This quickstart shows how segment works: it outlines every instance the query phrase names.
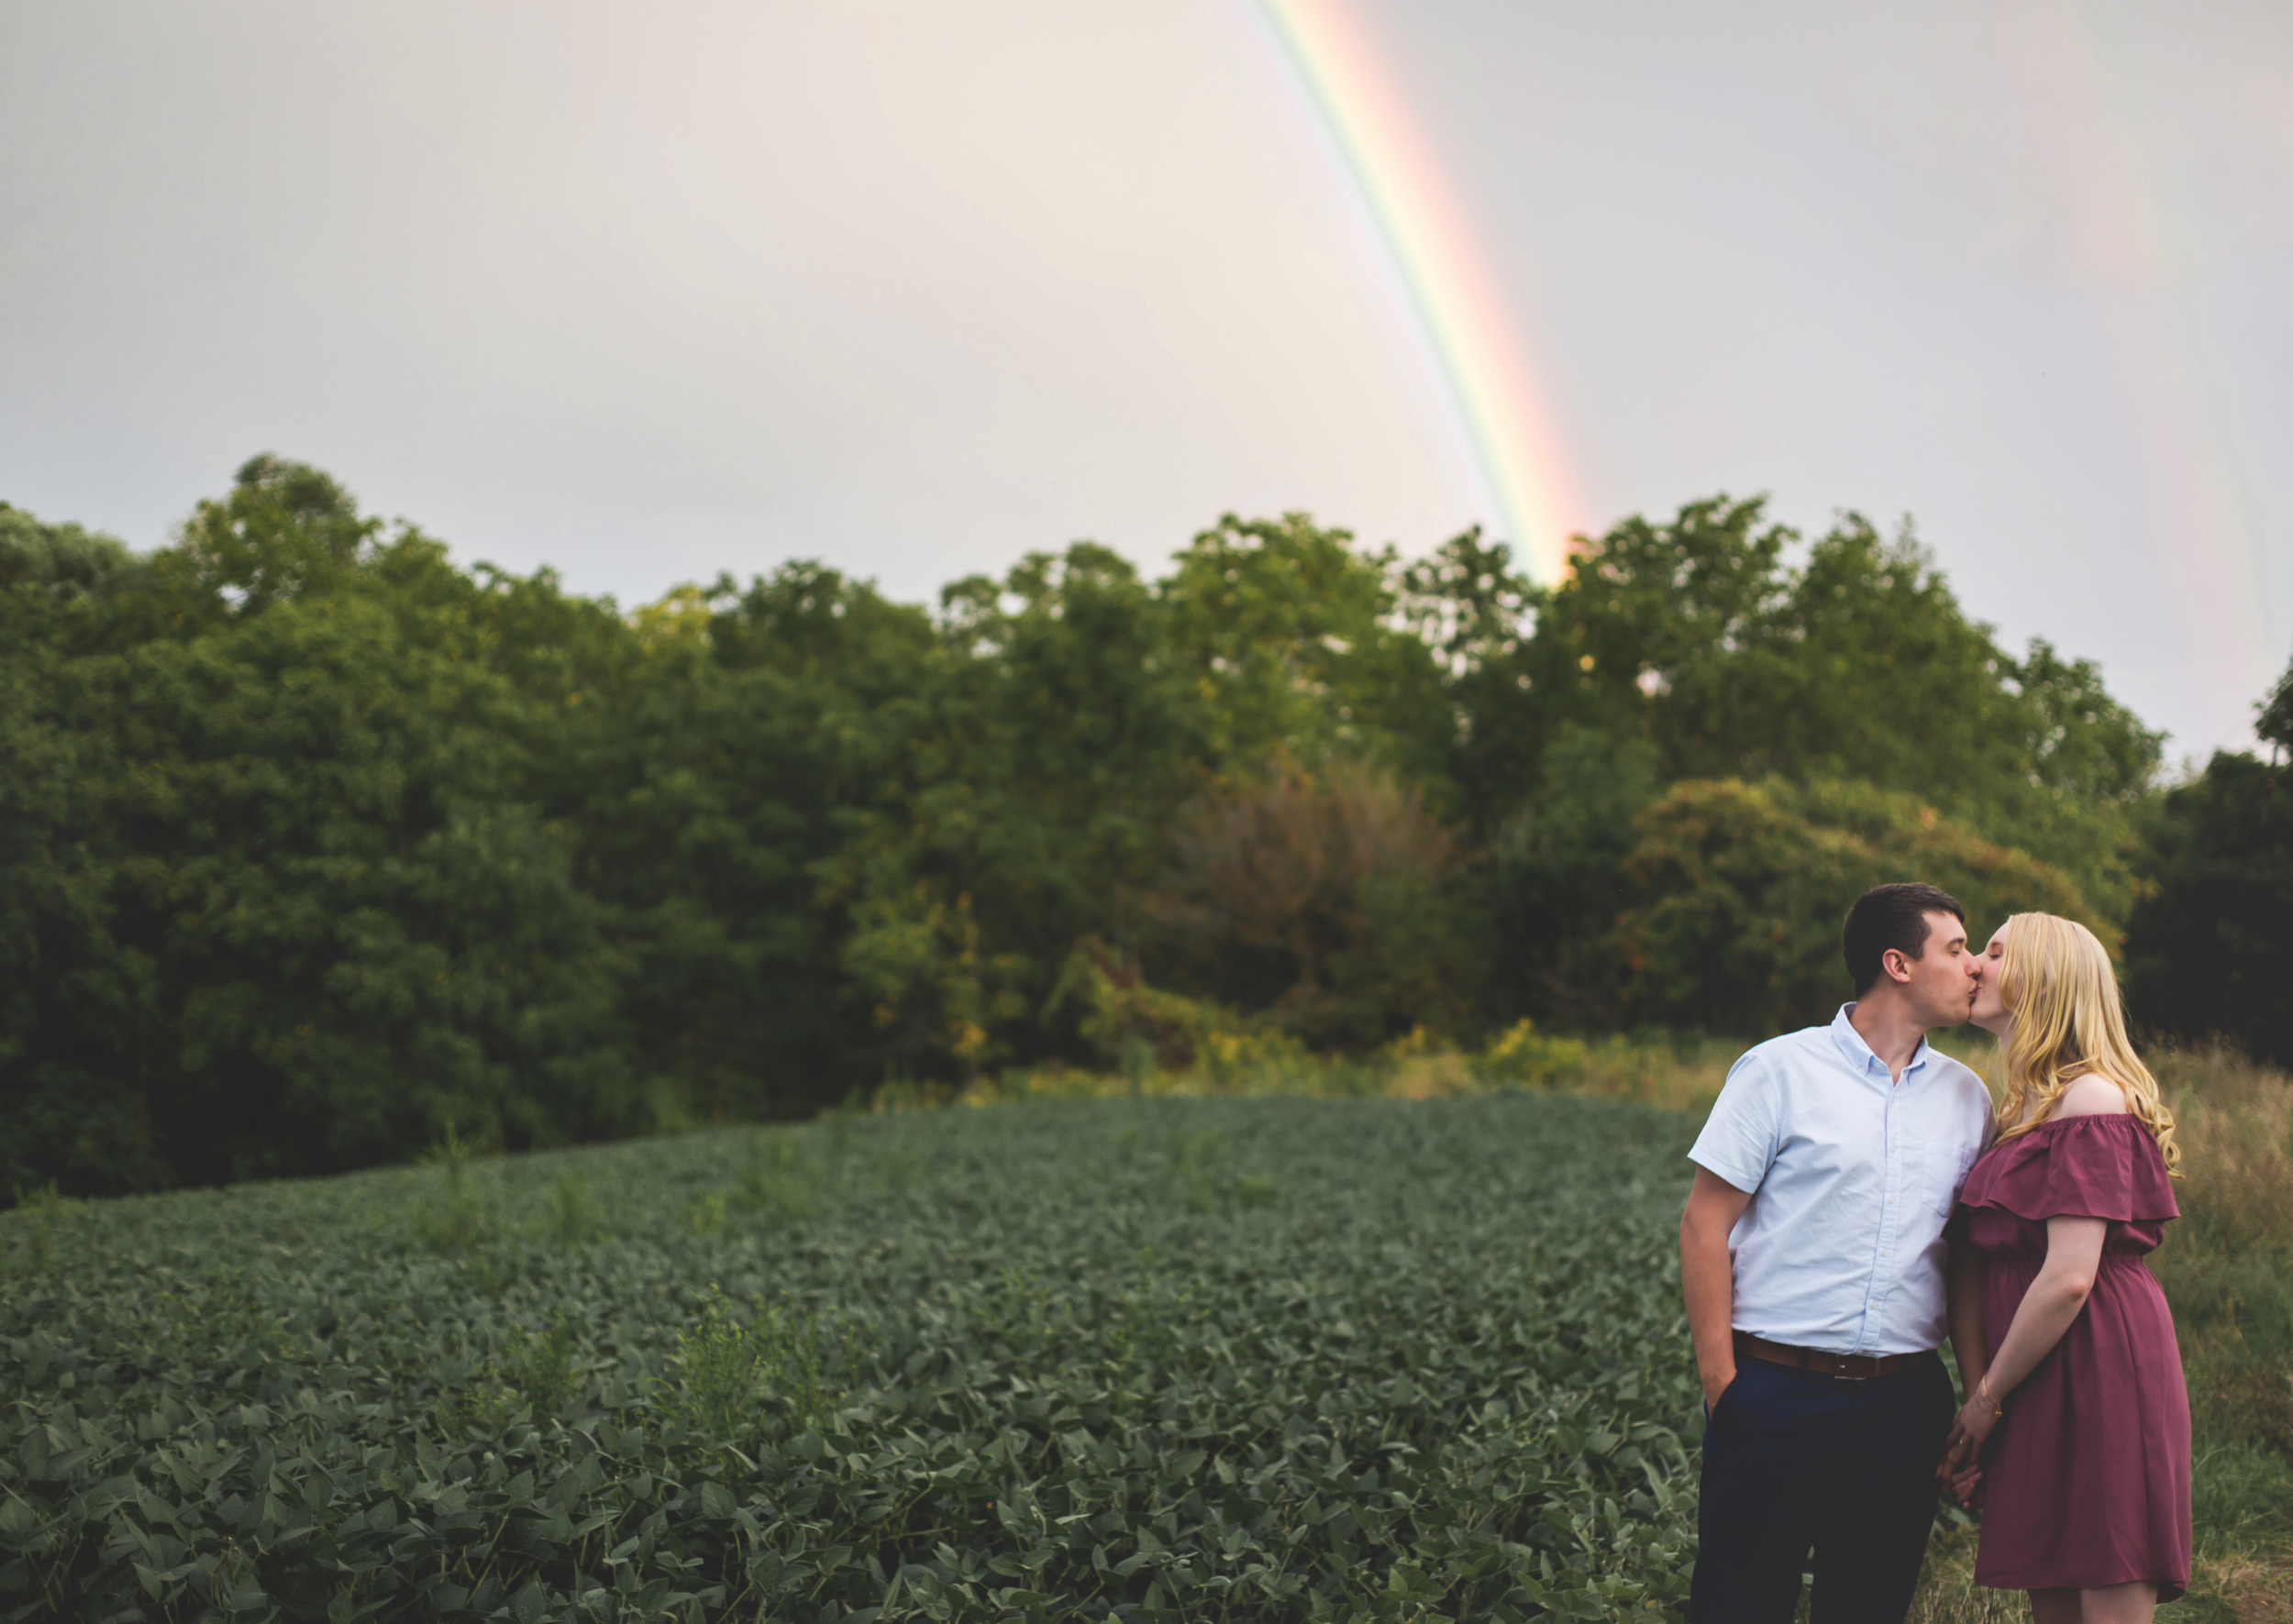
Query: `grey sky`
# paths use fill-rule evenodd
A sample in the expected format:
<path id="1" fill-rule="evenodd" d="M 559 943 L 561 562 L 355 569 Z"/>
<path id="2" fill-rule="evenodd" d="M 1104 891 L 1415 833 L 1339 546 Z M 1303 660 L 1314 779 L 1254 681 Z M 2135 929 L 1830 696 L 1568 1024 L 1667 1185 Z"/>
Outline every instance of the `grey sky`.
<path id="1" fill-rule="evenodd" d="M 1346 184 L 1239 0 L 881 0 L 859 5 L 263 4 L 0 0 L 0 497 L 149 544 L 258 448 L 310 459 L 478 559 L 558 567 L 573 587 L 642 601 L 675 582 L 814 554 L 908 597 L 1084 536 L 1152 563 L 1220 512 L 1298 508 L 1415 550 L 1490 514 L 1447 397 Z M 1811 529 L 1849 505 L 1889 525 L 1908 512 L 1977 615 L 2102 661 L 2115 690 L 2189 752 L 2249 739 L 2250 705 L 2293 654 L 2293 12 L 2277 6 L 1565 6 L 1478 0 L 1348 0 L 1443 161 L 1508 302 L 1594 526 L 1719 490 L 1772 492 L 1780 515 Z"/>

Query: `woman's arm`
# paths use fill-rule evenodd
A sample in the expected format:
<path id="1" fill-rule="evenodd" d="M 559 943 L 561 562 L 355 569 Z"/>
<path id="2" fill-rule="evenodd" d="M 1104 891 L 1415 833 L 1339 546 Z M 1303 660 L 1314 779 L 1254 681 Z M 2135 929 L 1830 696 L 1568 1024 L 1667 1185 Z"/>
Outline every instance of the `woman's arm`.
<path id="1" fill-rule="evenodd" d="M 2053 1348 L 2082 1309 L 2092 1285 L 2108 1232 L 2108 1220 L 2066 1215 L 2047 1219 L 2047 1252 L 2039 1272 L 2020 1304 L 1997 1356 L 1980 1374 L 1968 1375 L 1968 1398 L 1952 1429 L 1946 1465 L 1978 1449 L 1999 1416 L 2005 1398 Z M 2049 1113 L 2055 1118 L 2125 1113 L 2129 1110 L 2127 1091 L 2114 1080 L 2095 1073 L 2072 1080 Z M 1951 1306 L 1954 1343 L 1966 1372 L 1966 1342 L 1961 1339 L 1955 1275 L 1952 1276 Z M 1976 1326 L 1982 1328 L 1977 1298 Z"/>
<path id="2" fill-rule="evenodd" d="M 2080 1310 L 2091 1287 L 2107 1234 L 2108 1221 L 2099 1218 L 2060 1216 L 2047 1220 L 2047 1253 L 2040 1272 L 2021 1304 L 1995 1362 L 1987 1370 L 1988 1392 L 1999 1402 L 2048 1353 Z M 2128 1109 L 2125 1090 L 2110 1077 L 2090 1074 L 2072 1081 L 2051 1113 L 2056 1118 L 2125 1113 Z"/>
<path id="3" fill-rule="evenodd" d="M 1961 1412 L 1955 1429 L 1978 1447 L 1994 1425 L 2005 1398 L 2053 1348 L 2083 1309 L 2093 1284 L 2109 1226 L 2106 1219 L 2058 1216 L 2047 1220 L 2047 1255 L 2018 1308 L 1997 1356 L 1976 1385 Z"/>

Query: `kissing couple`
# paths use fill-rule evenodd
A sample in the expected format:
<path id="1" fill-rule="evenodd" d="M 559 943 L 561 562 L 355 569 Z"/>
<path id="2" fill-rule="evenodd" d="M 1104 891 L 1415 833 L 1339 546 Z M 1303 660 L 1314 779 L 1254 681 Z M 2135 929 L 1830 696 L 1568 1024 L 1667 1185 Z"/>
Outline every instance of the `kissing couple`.
<path id="1" fill-rule="evenodd" d="M 1935 1514 L 1938 1478 L 1963 1504 L 1983 1508 L 1976 1582 L 2029 1593 L 2033 1624 L 2144 1624 L 2188 1586 L 2191 1551 L 2191 1436 L 2183 1371 L 2166 1298 L 2143 1261 L 2178 1210 L 2168 1181 L 2179 1155 L 2155 1080 L 2132 1049 L 2110 956 L 2085 926 L 2047 913 L 2015 914 L 1973 952 L 1960 904 L 1934 886 L 1892 883 L 1865 893 L 1846 915 L 1842 947 L 1855 996 L 1829 1023 L 1764 1042 L 1739 1058 L 1689 1155 L 1697 1169 L 1679 1232 L 1683 1289 L 1707 1410 L 1691 1621 L 1789 1624 L 1809 1572 L 1812 1624 L 1897 1624 L 1909 1611 Z M 1972 1021 L 1999 1040 L 2005 1077 L 1999 1109 L 1974 1071 L 1930 1046 L 1927 1033 Z M 1947 1329 L 1965 1392 L 1956 1395 L 1937 1350 Z"/>

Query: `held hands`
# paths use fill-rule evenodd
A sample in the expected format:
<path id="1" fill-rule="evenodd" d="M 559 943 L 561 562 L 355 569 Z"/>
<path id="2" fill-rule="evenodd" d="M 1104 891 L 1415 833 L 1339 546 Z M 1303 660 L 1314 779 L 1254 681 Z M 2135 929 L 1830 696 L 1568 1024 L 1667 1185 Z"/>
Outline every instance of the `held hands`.
<path id="1" fill-rule="evenodd" d="M 1953 1422 L 1946 1439 L 1944 1456 L 1936 1470 L 1936 1476 L 1947 1485 L 1954 1498 L 1970 1511 L 1980 1505 L 1984 1479 L 1980 1464 L 1981 1450 L 2002 1413 L 2002 1407 L 1990 1397 L 1986 1379 L 1979 1382 Z"/>
<path id="2" fill-rule="evenodd" d="M 1936 1476 L 1944 1485 L 1954 1501 L 1963 1509 L 1969 1511 L 1979 1509 L 1983 1501 L 1985 1479 L 1978 1459 L 1971 1458 L 1955 1466 L 1955 1454 L 1946 1453 L 1944 1460 L 1937 1465 Z"/>

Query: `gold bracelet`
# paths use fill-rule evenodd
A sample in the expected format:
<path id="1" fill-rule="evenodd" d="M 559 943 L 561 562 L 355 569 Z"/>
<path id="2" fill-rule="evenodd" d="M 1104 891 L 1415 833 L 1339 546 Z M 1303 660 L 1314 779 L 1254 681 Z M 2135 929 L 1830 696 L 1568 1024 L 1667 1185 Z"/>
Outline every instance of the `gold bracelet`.
<path id="1" fill-rule="evenodd" d="M 1977 1396 L 1992 1408 L 1994 1420 L 2003 1416 L 2003 1406 L 2001 1402 L 1992 1398 L 1988 1390 L 1987 1384 L 1988 1379 L 1987 1375 L 1978 1383 L 1976 1390 Z"/>

